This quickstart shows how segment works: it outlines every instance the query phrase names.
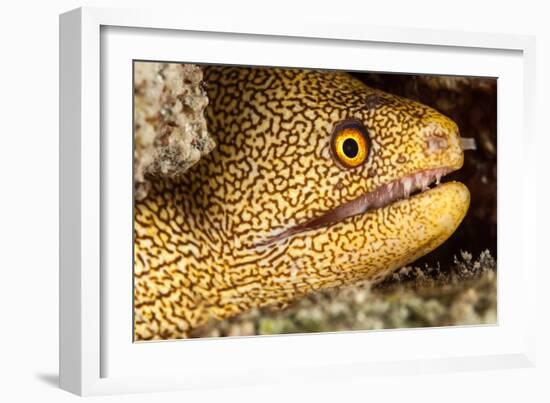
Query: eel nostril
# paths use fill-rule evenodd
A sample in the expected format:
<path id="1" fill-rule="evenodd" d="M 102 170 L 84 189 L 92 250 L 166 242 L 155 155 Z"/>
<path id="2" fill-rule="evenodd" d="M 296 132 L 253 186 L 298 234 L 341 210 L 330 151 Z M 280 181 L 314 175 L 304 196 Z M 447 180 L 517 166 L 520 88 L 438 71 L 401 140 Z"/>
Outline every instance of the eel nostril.
<path id="1" fill-rule="evenodd" d="M 434 135 L 432 135 L 427 137 L 426 142 L 427 140 L 427 148 L 429 153 L 437 152 L 445 149 L 448 148 L 449 144 L 447 138 L 442 136 Z"/>

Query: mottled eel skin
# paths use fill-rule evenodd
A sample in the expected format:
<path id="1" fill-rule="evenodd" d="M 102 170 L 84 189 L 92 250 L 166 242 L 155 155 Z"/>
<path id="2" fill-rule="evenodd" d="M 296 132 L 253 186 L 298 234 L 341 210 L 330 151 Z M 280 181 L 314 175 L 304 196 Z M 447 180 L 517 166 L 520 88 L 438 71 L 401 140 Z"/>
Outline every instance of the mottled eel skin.
<path id="1" fill-rule="evenodd" d="M 469 206 L 469 192 L 463 184 L 452 182 L 426 188 L 441 176 L 462 166 L 463 158 L 457 126 L 449 119 L 430 108 L 415 102 L 369 88 L 346 73 L 292 69 L 209 67 L 204 72 L 210 103 L 207 109 L 208 128 L 217 141 L 217 148 L 177 181 L 156 181 L 149 197 L 135 204 L 134 291 L 135 321 L 134 340 L 183 338 L 211 318 L 222 319 L 265 305 L 281 306 L 312 291 L 367 280 L 377 281 L 394 270 L 428 253 L 447 239 L 461 222 Z"/>

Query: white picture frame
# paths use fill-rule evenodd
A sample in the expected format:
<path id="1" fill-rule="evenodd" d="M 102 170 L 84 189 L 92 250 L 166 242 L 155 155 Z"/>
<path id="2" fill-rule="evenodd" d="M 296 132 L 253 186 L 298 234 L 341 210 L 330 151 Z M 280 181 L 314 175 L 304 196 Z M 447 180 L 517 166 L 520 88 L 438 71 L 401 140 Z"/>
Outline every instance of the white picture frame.
<path id="1" fill-rule="evenodd" d="M 333 381 L 348 377 L 523 367 L 533 366 L 535 361 L 535 290 L 536 286 L 535 215 L 535 135 L 533 126 L 535 79 L 534 38 L 528 36 L 391 28 L 313 21 L 287 24 L 208 18 L 159 11 L 80 8 L 60 16 L 60 386 L 78 395 L 89 395 L 248 385 L 275 382 L 302 382 L 308 379 Z M 490 326 L 286 336 L 199 340 L 133 344 L 131 337 L 131 283 L 127 281 L 132 272 L 111 268 L 128 267 L 124 259 L 131 259 L 127 224 L 131 217 L 131 128 L 131 59 L 267 65 L 290 65 L 365 70 L 499 76 L 498 112 L 499 148 L 498 228 L 499 232 L 498 325 Z M 323 50 L 355 52 L 356 58 L 322 58 Z M 402 54 L 424 56 L 411 58 L 405 66 Z M 510 183 L 521 184 L 523 191 L 515 193 Z M 380 56 L 367 63 L 363 55 Z M 182 53 L 180 43 L 186 43 L 186 53 Z M 323 356 L 314 352 L 324 349 Z"/>

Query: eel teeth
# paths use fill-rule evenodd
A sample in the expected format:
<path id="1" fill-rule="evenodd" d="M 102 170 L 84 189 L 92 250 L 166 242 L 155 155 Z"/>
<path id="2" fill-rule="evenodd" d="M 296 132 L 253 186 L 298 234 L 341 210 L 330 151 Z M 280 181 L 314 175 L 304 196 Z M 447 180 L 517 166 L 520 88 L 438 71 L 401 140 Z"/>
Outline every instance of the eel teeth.
<path id="1" fill-rule="evenodd" d="M 406 178 L 403 180 L 403 184 L 404 194 L 405 198 L 408 198 L 410 195 L 411 190 L 412 186 L 412 182 L 410 178 Z"/>
<path id="2" fill-rule="evenodd" d="M 424 191 L 428 189 L 429 185 L 429 177 L 428 177 L 425 175 L 422 176 L 421 190 Z"/>

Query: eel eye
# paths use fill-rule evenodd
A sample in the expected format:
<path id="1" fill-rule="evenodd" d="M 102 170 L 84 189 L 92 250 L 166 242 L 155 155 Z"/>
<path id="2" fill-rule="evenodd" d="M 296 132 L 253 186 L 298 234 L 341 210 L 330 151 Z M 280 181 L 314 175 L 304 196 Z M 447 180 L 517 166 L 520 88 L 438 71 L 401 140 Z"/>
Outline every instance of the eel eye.
<path id="1" fill-rule="evenodd" d="M 332 156 L 338 164 L 346 168 L 350 169 L 358 167 L 366 161 L 369 155 L 370 147 L 370 141 L 367 130 L 361 122 L 354 119 L 340 121 L 335 125 L 331 136 L 330 147 Z"/>

